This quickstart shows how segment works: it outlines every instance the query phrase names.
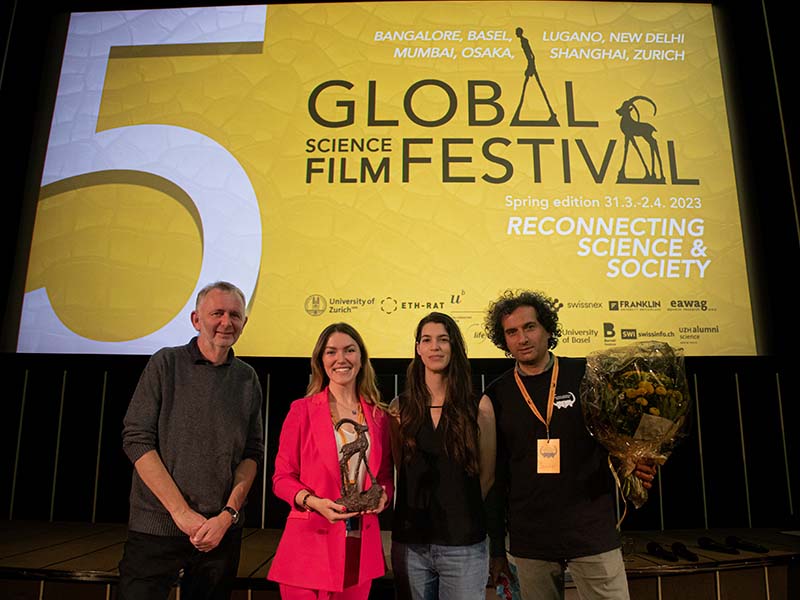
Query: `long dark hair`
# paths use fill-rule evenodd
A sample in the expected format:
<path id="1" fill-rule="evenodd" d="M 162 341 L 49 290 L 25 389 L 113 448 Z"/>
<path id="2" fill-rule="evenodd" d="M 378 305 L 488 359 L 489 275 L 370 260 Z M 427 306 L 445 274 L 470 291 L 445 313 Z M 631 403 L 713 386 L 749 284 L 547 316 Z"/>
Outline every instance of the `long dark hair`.
<path id="1" fill-rule="evenodd" d="M 407 370 L 406 387 L 400 398 L 400 432 L 407 459 L 416 451 L 416 437 L 427 415 L 431 401 L 431 395 L 425 381 L 425 365 L 416 351 L 416 346 L 420 341 L 423 327 L 429 323 L 438 323 L 443 325 L 449 337 L 451 350 L 451 357 L 445 374 L 446 386 L 446 398 L 438 427 L 442 428 L 445 451 L 448 457 L 464 467 L 470 475 L 479 474 L 478 411 L 478 399 L 473 389 L 471 369 L 461 331 L 455 321 L 445 313 L 433 312 L 424 317 L 416 327 L 414 357 Z"/>
<path id="2" fill-rule="evenodd" d="M 320 333 L 311 355 L 311 368 L 312 374 L 306 393 L 309 397 L 323 390 L 329 384 L 329 379 L 325 371 L 322 360 L 322 356 L 328 341 L 332 334 L 337 332 L 346 334 L 352 338 L 358 346 L 361 354 L 361 366 L 356 378 L 356 390 L 359 396 L 365 398 L 370 403 L 382 408 L 380 396 L 376 381 L 376 376 L 370 361 L 366 347 L 362 338 L 355 328 L 345 322 L 331 324 Z"/>

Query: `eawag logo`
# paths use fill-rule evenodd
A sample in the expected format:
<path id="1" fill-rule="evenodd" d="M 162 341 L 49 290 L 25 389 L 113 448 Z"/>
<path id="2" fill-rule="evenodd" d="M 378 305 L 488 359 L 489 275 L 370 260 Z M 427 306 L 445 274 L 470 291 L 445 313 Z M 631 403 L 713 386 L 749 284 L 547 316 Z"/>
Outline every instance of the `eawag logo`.
<path id="1" fill-rule="evenodd" d="M 694 299 L 696 300 L 671 300 L 669 305 L 670 309 L 677 310 L 702 311 L 704 312 L 709 310 L 708 303 L 706 299 L 700 300 Z"/>

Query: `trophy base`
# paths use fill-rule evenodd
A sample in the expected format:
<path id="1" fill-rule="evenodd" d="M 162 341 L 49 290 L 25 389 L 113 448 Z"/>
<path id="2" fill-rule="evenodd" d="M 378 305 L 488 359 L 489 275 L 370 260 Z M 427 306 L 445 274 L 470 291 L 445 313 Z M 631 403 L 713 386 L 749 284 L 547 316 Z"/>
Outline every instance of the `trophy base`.
<path id="1" fill-rule="evenodd" d="M 376 509 L 378 507 L 383 491 L 380 485 L 373 484 L 370 488 L 362 492 L 354 491 L 336 500 L 337 503 L 347 507 L 347 512 L 362 512 Z"/>

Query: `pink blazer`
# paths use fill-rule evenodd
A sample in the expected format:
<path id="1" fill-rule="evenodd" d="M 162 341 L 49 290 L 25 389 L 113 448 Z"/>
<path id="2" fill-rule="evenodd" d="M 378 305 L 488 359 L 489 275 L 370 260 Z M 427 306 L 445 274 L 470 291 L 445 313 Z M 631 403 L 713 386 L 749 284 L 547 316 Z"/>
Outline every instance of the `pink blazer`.
<path id="1" fill-rule="evenodd" d="M 334 431 L 328 405 L 327 387 L 323 392 L 293 402 L 282 427 L 273 478 L 273 490 L 276 496 L 287 502 L 291 508 L 279 545 L 268 574 L 268 579 L 288 585 L 317 590 L 342 591 L 345 571 L 345 521 L 331 523 L 317 512 L 298 509 L 293 500 L 301 489 L 307 489 L 317 496 L 335 500 L 341 496 L 341 479 Z M 370 437 L 369 468 L 386 491 L 390 502 L 393 494 L 393 470 L 388 418 L 382 411 L 376 411 L 361 398 L 361 403 Z M 385 574 L 385 564 L 378 515 L 369 514 L 362 517 L 359 584 Z M 369 487 L 371 478 L 367 475 L 364 487 Z"/>

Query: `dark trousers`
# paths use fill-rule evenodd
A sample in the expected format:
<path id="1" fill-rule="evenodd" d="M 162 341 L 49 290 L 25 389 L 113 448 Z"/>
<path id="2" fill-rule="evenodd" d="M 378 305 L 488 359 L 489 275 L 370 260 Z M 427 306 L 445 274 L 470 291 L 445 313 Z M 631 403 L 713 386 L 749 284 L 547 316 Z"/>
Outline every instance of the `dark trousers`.
<path id="1" fill-rule="evenodd" d="M 229 600 L 232 584 L 238 569 L 242 532 L 241 527 L 228 531 L 218 546 L 210 552 L 200 552 L 191 544 L 186 536 L 176 537 L 158 536 L 129 531 L 119 569 L 118 600 L 166 600 L 172 587 L 180 580 L 181 600 Z"/>

